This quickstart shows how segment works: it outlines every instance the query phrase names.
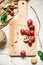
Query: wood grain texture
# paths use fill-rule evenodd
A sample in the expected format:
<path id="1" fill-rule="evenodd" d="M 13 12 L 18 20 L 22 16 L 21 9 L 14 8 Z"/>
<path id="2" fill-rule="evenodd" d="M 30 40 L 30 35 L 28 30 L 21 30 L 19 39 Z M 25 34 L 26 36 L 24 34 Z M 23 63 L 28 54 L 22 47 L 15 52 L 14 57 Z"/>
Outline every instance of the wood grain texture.
<path id="1" fill-rule="evenodd" d="M 27 5 L 26 1 L 19 1 L 18 4 L 18 19 L 16 20 L 11 20 L 9 24 L 9 33 L 10 31 L 9 36 L 9 40 L 10 48 L 9 46 L 10 50 L 10 55 L 13 56 L 20 56 L 20 52 L 23 50 L 27 51 L 26 52 L 26 55 L 29 56 L 35 56 L 36 54 L 36 40 L 35 43 L 31 46 L 33 47 L 30 47 L 26 44 L 23 42 L 23 40 L 25 36 L 23 36 L 20 34 L 20 30 L 23 29 L 21 28 L 28 29 L 27 24 L 28 17 L 27 12 Z M 36 24 L 34 22 L 33 24 L 35 25 L 35 29 L 36 28 Z M 35 37 L 36 35 L 36 30 L 35 32 Z"/>

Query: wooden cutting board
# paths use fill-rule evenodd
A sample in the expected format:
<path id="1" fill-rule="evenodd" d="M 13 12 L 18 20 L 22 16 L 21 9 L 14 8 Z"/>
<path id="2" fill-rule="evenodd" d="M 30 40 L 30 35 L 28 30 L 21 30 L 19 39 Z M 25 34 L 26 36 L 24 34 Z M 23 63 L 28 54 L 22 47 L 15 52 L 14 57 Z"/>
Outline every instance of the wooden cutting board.
<path id="1" fill-rule="evenodd" d="M 26 56 L 36 56 L 36 39 L 33 45 L 31 47 L 24 43 L 23 40 L 25 37 L 26 36 L 22 36 L 20 33 L 20 31 L 22 28 L 27 29 L 28 29 L 27 24 L 28 17 L 27 10 L 28 12 L 27 7 L 27 2 L 25 1 L 19 1 L 18 4 L 18 19 L 16 20 L 11 20 L 9 24 L 9 45 L 10 53 L 9 51 L 10 56 L 21 56 L 20 53 L 22 50 L 25 50 L 26 54 Z M 36 36 L 36 25 L 33 21 L 33 23 L 35 27 L 35 38 Z"/>

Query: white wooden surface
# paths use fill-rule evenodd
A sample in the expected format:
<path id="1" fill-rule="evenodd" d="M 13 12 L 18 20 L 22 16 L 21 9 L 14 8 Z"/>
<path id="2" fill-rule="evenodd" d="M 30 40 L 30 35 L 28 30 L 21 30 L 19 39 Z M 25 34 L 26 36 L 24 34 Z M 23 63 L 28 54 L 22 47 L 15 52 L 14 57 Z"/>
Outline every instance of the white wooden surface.
<path id="1" fill-rule="evenodd" d="M 8 54 L 9 51 L 9 45 L 8 45 L 8 41 L 4 49 L 3 50 L 0 50 L 0 65 L 33 65 L 31 64 L 31 58 L 28 57 L 23 59 L 18 57 L 14 57 L 12 58 L 10 57 L 11 56 L 5 55 Z M 32 9 L 30 7 L 31 4 L 35 9 L 38 15 L 41 23 L 41 29 L 40 29 L 40 38 L 43 46 L 43 0 L 30 0 L 30 2 L 28 3 L 28 17 L 33 19 L 34 21 L 37 21 L 36 17 Z M 7 36 L 7 39 L 8 39 L 8 37 L 9 36 L 8 33 L 9 33 L 8 27 L 9 28 L 9 25 L 2 29 L 4 30 Z M 39 41 L 37 37 L 37 50 L 43 50 L 43 48 L 42 49 L 40 47 Z M 38 57 L 38 55 L 36 56 L 38 60 L 38 63 L 36 65 L 43 65 L 43 62 L 40 61 L 39 57 Z M 38 22 L 36 22 L 37 23 L 37 29 L 38 29 Z M 6 53 L 6 54 L 1 54 L 1 53 Z M 16 18 L 17 16 L 15 17 Z M 9 40 L 8 40 L 9 41 Z M 13 62 L 12 62 L 13 61 Z"/>

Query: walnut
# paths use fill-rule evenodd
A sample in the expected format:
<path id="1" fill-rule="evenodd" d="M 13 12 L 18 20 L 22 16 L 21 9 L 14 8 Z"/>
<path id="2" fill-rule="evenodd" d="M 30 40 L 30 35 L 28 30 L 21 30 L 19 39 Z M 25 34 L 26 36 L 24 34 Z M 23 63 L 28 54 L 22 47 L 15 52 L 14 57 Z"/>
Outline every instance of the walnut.
<path id="1" fill-rule="evenodd" d="M 3 1 L 5 0 L 0 0 L 0 5 Z"/>
<path id="2" fill-rule="evenodd" d="M 34 57 L 32 57 L 31 62 L 32 64 L 36 64 L 37 63 L 37 59 Z"/>
<path id="3" fill-rule="evenodd" d="M 24 36 L 24 41 L 23 39 L 24 43 L 27 43 L 29 41 L 29 37 L 28 36 Z"/>

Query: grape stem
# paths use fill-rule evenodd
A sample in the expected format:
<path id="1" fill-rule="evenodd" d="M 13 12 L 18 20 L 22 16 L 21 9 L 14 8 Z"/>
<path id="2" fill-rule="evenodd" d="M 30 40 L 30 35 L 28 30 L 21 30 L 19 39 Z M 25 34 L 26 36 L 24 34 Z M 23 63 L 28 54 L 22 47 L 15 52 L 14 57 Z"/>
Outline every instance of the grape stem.
<path id="1" fill-rule="evenodd" d="M 32 6 L 30 6 L 31 8 L 34 12 L 37 18 L 39 24 L 39 28 L 37 34 L 40 44 L 41 49 L 42 48 L 42 44 L 40 39 L 39 34 L 41 26 L 39 18 L 36 11 L 35 10 Z"/>

